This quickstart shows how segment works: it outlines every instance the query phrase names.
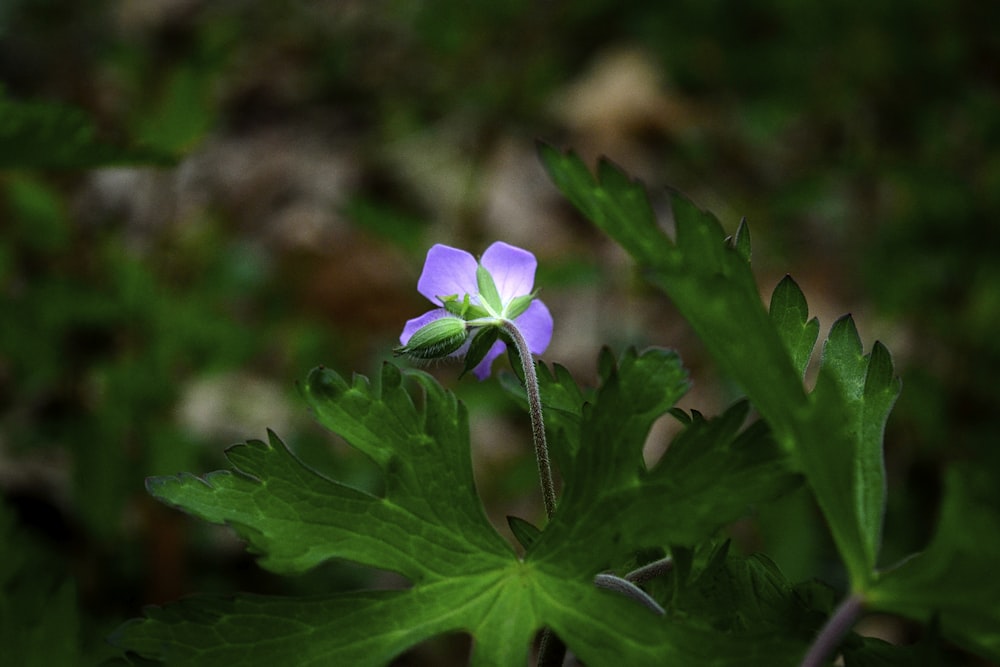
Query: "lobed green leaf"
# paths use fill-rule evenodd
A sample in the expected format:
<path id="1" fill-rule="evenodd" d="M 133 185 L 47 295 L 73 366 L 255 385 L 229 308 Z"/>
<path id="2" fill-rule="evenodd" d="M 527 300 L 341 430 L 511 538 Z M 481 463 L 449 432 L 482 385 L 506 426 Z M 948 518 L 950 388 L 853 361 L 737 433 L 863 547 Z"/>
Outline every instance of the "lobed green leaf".
<path id="1" fill-rule="evenodd" d="M 603 229 L 612 228 L 617 229 L 619 233 L 616 239 L 628 251 L 635 256 L 661 252 L 669 240 L 658 225 L 642 185 L 627 178 L 623 172 L 604 162 L 599 166 L 602 185 L 598 185 L 585 165 L 574 155 L 561 153 L 544 144 L 539 144 L 540 156 L 553 181 L 563 194 L 589 219 Z"/>
<path id="2" fill-rule="evenodd" d="M 779 633 L 786 636 L 787 640 L 798 645 L 802 654 L 823 623 L 828 610 L 823 605 L 825 599 L 809 595 L 802 588 L 793 586 L 781 572 L 777 565 L 766 556 L 761 554 L 742 556 L 731 554 L 728 541 L 709 554 L 703 566 L 687 573 L 684 577 L 674 577 L 665 593 L 669 601 L 667 609 L 669 615 L 695 615 L 713 627 L 731 631 Z"/>
<path id="3" fill-rule="evenodd" d="M 273 433 L 268 444 L 256 441 L 234 447 L 226 453 L 234 471 L 219 471 L 200 478 L 187 474 L 149 479 L 147 489 L 157 498 L 210 522 L 230 524 L 260 555 L 263 567 L 282 573 L 302 572 L 334 557 L 398 572 L 414 580 L 447 577 L 456 563 L 471 553 L 484 560 L 507 558 L 511 550 L 490 525 L 475 492 L 470 463 L 465 410 L 453 397 L 421 374 L 413 374 L 429 393 L 425 405 L 419 410 L 403 388 L 398 368 L 385 364 L 380 388 L 359 377 L 352 386 L 331 370 L 315 369 L 306 382 L 303 392 L 321 421 L 369 456 L 386 472 L 386 493 L 382 499 L 325 478 L 303 465 Z"/>
<path id="4" fill-rule="evenodd" d="M 809 321 L 799 290 L 790 281 L 780 285 L 770 312 L 764 309 L 748 260 L 749 238 L 744 230 L 735 242 L 728 244 L 718 220 L 679 195 L 672 199 L 677 242 L 673 242 L 657 227 L 642 186 L 605 161 L 599 165 L 595 179 L 576 156 L 541 145 L 541 157 L 557 186 L 580 211 L 633 255 L 646 277 L 670 296 L 677 308 L 698 334 L 722 370 L 738 382 L 769 426 L 776 441 L 792 454 L 795 465 L 805 475 L 824 514 L 855 590 L 864 590 L 874 576 L 884 503 L 884 474 L 881 463 L 881 436 L 886 416 L 899 390 L 887 351 L 879 345 L 869 358 L 863 355 L 854 325 L 845 320 L 834 327 L 827 343 L 817 389 L 807 397 L 801 378 L 815 340 L 816 320 Z M 872 371 L 871 394 L 864 393 L 869 367 Z"/>
<path id="5" fill-rule="evenodd" d="M 669 624 L 634 601 L 584 582 L 575 582 L 513 562 L 505 570 L 473 577 L 460 577 L 405 591 L 368 591 L 300 599 L 239 595 L 231 598 L 207 597 L 189 598 L 163 608 L 148 608 L 146 618 L 125 623 L 113 636 L 114 642 L 144 656 L 182 667 L 285 665 L 350 665 L 360 667 L 385 665 L 402 652 L 430 636 L 459 631 L 469 632 L 475 639 L 470 665 L 504 667 L 525 664 L 529 644 L 542 617 L 586 664 L 614 664 L 626 656 L 630 665 L 653 667 L 664 664 L 723 667 L 754 667 L 764 660 L 773 665 L 792 665 L 800 648 L 777 635 L 724 634 L 679 619 Z"/>
<path id="6" fill-rule="evenodd" d="M 670 410 L 687 388 L 687 377 L 675 352 L 653 348 L 641 354 L 628 350 L 595 395 L 593 402 L 584 405 L 580 430 L 581 444 L 569 467 L 563 470 L 564 488 L 554 520 L 529 548 L 526 558 L 559 563 L 564 570 L 593 576 L 595 566 L 609 567 L 625 560 L 637 548 L 667 544 L 693 544 L 713 534 L 719 527 L 745 514 L 753 505 L 789 490 L 798 480 L 789 469 L 785 452 L 770 439 L 762 425 L 738 434 L 746 415 L 745 403 L 713 423 L 700 420 L 690 425 L 671 445 L 659 464 L 646 472 L 641 452 L 652 423 Z M 581 551 L 579 544 L 588 544 L 586 551 Z"/>
<path id="7" fill-rule="evenodd" d="M 576 383 L 566 368 L 558 364 L 554 364 L 551 370 L 542 362 L 535 362 L 539 384 L 550 454 L 558 470 L 566 470 L 580 446 L 580 433 L 583 406 L 592 392 L 585 392 Z M 504 373 L 499 376 L 501 386 L 526 409 L 527 403 L 524 387 L 515 375 Z"/>
<path id="8" fill-rule="evenodd" d="M 652 421 L 671 408 L 688 384 L 676 353 L 652 349 L 640 355 L 629 351 L 611 367 L 591 406 L 576 401 L 563 370 L 555 373 L 571 412 L 581 412 L 581 441 L 567 468 L 565 502 L 543 532 L 514 520 L 528 553 L 520 560 L 486 520 L 472 483 L 467 426 L 462 405 L 423 372 L 409 374 L 424 395 L 416 403 L 405 389 L 398 369 L 387 363 L 376 385 L 359 376 L 350 384 L 331 370 L 315 369 L 302 389 L 319 420 L 373 459 L 386 474 L 383 498 L 355 490 L 310 471 L 272 434 L 269 443 L 248 443 L 227 452 L 234 469 L 197 478 L 189 475 L 152 479 L 150 487 L 157 497 L 211 521 L 230 523 L 262 557 L 263 565 L 281 572 L 299 572 L 328 558 L 343 558 L 399 572 L 413 580 L 413 587 L 399 591 L 368 591 L 295 599 L 242 595 L 227 599 L 201 597 L 147 611 L 146 618 L 126 623 L 113 638 L 119 647 L 145 657 L 180 665 L 348 664 L 381 666 L 421 641 L 443 633 L 468 632 L 473 638 L 472 665 L 523 665 L 534 635 L 549 626 L 587 664 L 611 664 L 626 655 L 631 665 L 754 665 L 766 658 L 774 664 L 791 664 L 796 653 L 783 638 L 738 632 L 723 632 L 679 619 L 668 623 L 636 601 L 595 586 L 592 578 L 611 560 L 633 552 L 649 527 L 656 527 L 649 540 L 668 542 L 678 523 L 657 521 L 649 508 L 671 503 L 680 517 L 719 494 L 707 488 L 670 491 L 667 469 L 645 479 L 640 452 Z M 688 536 L 708 533 L 729 515 L 722 511 L 684 524 Z M 683 473 L 705 480 L 695 452 Z"/>

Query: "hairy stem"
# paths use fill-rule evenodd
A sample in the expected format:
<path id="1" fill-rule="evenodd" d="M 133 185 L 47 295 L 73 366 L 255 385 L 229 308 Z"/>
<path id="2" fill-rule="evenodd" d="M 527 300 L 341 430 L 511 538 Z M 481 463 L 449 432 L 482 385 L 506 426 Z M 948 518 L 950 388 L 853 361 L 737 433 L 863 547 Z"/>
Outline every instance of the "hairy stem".
<path id="1" fill-rule="evenodd" d="M 842 601 L 822 628 L 801 663 L 799 667 L 820 667 L 825 664 L 828 659 L 836 649 L 843 637 L 848 633 L 860 616 L 864 608 L 864 600 L 860 595 L 852 594 Z"/>
<path id="2" fill-rule="evenodd" d="M 562 667 L 566 654 L 566 646 L 551 630 L 547 629 L 542 632 L 538 655 L 537 667 Z"/>
<path id="3" fill-rule="evenodd" d="M 665 615 L 665 610 L 651 596 L 626 578 L 622 578 L 611 574 L 602 573 L 595 576 L 594 583 L 599 588 L 620 593 L 638 602 L 659 615 Z"/>
<path id="4" fill-rule="evenodd" d="M 546 515 L 550 519 L 554 513 L 556 504 L 555 486 L 548 452 L 543 419 L 540 393 L 534 361 L 526 341 L 517 326 L 511 320 L 502 320 L 501 327 L 514 343 L 521 361 L 529 409 L 534 446 Z"/>
<path id="5" fill-rule="evenodd" d="M 640 584 L 649 581 L 670 571 L 674 565 L 671 556 L 667 556 L 663 558 L 647 564 L 628 573 L 624 578 L 628 581 L 634 584 Z"/>
<path id="6" fill-rule="evenodd" d="M 529 410 L 535 453 L 545 510 L 547 518 L 551 518 L 555 511 L 556 501 L 555 488 L 545 433 L 540 393 L 534 361 L 526 341 L 517 326 L 510 320 L 504 319 L 501 324 L 502 329 L 510 338 L 517 350 L 521 362 Z M 566 648 L 560 639 L 547 628 L 542 634 L 538 658 L 538 667 L 559 667 L 564 659 Z"/>

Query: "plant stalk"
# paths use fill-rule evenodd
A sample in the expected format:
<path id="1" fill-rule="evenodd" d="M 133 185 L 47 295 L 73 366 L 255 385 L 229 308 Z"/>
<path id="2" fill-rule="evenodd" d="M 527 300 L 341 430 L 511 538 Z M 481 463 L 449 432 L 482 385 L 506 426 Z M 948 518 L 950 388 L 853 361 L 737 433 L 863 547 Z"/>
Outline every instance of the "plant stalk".
<path id="1" fill-rule="evenodd" d="M 634 584 L 641 584 L 649 581 L 670 571 L 673 567 L 672 557 L 668 556 L 643 566 L 628 573 L 624 578 L 628 581 Z"/>
<path id="2" fill-rule="evenodd" d="M 521 362 L 532 430 L 533 442 L 546 517 L 551 519 L 555 511 L 556 503 L 555 487 L 545 432 L 540 392 L 534 360 L 526 341 L 518 328 L 512 320 L 503 319 L 501 325 L 502 329 L 510 338 L 516 348 Z M 538 660 L 538 667 L 557 667 L 562 664 L 566 649 L 564 643 L 547 628 L 542 634 Z"/>
<path id="3" fill-rule="evenodd" d="M 864 600 L 859 594 L 852 594 L 840 603 L 822 628 L 800 664 L 800 667 L 822 667 L 833 653 L 845 635 L 849 632 L 864 610 Z"/>
<path id="4" fill-rule="evenodd" d="M 547 518 L 551 518 L 555 511 L 556 503 L 555 486 L 547 447 L 538 380 L 533 357 L 523 336 L 513 321 L 504 319 L 501 323 L 502 330 L 508 334 L 516 348 L 521 361 L 528 404 L 536 459 L 542 492 L 544 506 Z"/>

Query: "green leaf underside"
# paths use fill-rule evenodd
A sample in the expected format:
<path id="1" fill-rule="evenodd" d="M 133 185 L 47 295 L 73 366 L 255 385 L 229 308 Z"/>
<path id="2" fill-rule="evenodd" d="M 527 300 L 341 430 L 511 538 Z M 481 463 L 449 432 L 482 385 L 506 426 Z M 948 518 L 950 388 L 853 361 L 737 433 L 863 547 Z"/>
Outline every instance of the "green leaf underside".
<path id="1" fill-rule="evenodd" d="M 408 373 L 426 394 L 419 408 L 403 386 L 400 370 L 385 363 L 379 384 L 357 375 L 351 385 L 333 371 L 315 368 L 306 381 L 303 391 L 318 420 L 374 461 L 385 474 L 385 497 L 376 497 L 327 479 L 302 466 L 273 435 L 270 446 L 257 443 L 234 447 L 226 454 L 240 474 L 224 472 L 206 476 L 207 486 L 195 477 L 155 478 L 150 484 L 152 494 L 212 522 L 229 522 L 262 555 L 261 565 L 281 573 L 302 572 L 328 559 L 342 558 L 403 574 L 413 582 L 450 576 L 455 564 L 474 554 L 486 567 L 506 562 L 513 551 L 488 522 L 477 495 L 471 470 L 467 415 L 464 406 L 425 373 Z"/>
<path id="2" fill-rule="evenodd" d="M 817 318 L 809 319 L 806 300 L 801 290 L 791 277 L 786 275 L 779 283 L 772 294 L 769 310 L 771 320 L 785 345 L 800 376 L 804 375 L 813 351 L 819 332 L 820 326 Z"/>
<path id="3" fill-rule="evenodd" d="M 508 525 L 519 544 L 524 548 L 528 548 L 537 538 L 541 531 L 536 526 L 525 520 L 515 516 L 507 516 Z"/>
<path id="4" fill-rule="evenodd" d="M 759 664 L 792 665 L 802 647 L 770 633 L 724 634 L 677 620 L 669 624 L 624 597 L 583 582 L 569 582 L 560 576 L 549 576 L 513 562 L 505 571 L 469 578 L 459 577 L 406 591 L 365 591 L 321 598 L 297 599 L 242 595 L 230 598 L 206 597 L 189 598 L 164 608 L 148 608 L 146 618 L 132 621 L 115 632 L 114 641 L 143 656 L 158 658 L 171 665 L 349 665 L 355 666 L 384 665 L 407 648 L 436 635 L 463 629 L 475 637 L 471 665 L 525 665 L 528 646 L 542 617 L 588 664 L 615 664 L 626 654 L 630 665 L 684 664 L 752 667 Z"/>
<path id="5" fill-rule="evenodd" d="M 302 465 L 272 433 L 269 444 L 254 442 L 228 450 L 235 471 L 151 479 L 149 489 L 156 497 L 210 521 L 230 524 L 270 570 L 299 573 L 329 558 L 341 558 L 401 573 L 414 583 L 408 590 L 359 592 L 298 600 L 242 596 L 230 599 L 198 598 L 147 611 L 147 617 L 122 626 L 115 638 L 118 647 L 173 664 L 384 664 L 409 647 L 438 634 L 465 630 L 473 636 L 473 665 L 524 664 L 531 640 L 542 627 L 551 627 L 581 659 L 591 664 L 610 664 L 627 654 L 630 664 L 751 665 L 768 655 L 790 665 L 798 651 L 784 640 L 742 632 L 724 633 L 689 622 L 667 622 L 631 599 L 593 586 L 593 575 L 634 552 L 641 542 L 676 543 L 700 540 L 739 514 L 762 494 L 759 483 L 726 495 L 721 507 L 711 479 L 739 485 L 742 464 L 770 466 L 763 492 L 771 495 L 790 478 L 778 460 L 758 459 L 757 437 L 744 449 L 752 464 L 729 451 L 748 436 L 738 435 L 716 452 L 709 438 L 674 455 L 685 479 L 671 480 L 668 466 L 643 472 L 641 452 L 651 422 L 669 409 L 686 388 L 686 377 L 675 354 L 657 350 L 624 354 L 588 407 L 577 406 L 586 433 L 564 475 L 566 492 L 555 516 L 519 559 L 486 519 L 473 485 L 465 410 L 457 400 L 423 372 L 406 373 L 423 392 L 418 402 L 405 390 L 399 370 L 387 363 L 376 385 L 358 376 L 351 385 L 329 369 L 311 372 L 303 392 L 319 420 L 377 463 L 386 474 L 384 498 L 364 493 L 320 476 Z M 668 521 L 650 507 L 670 506 L 677 515 Z M 738 431 L 742 414 L 726 418 L 729 431 Z"/>
<path id="6" fill-rule="evenodd" d="M 794 588 L 784 577 L 773 561 L 761 554 L 744 557 L 730 554 L 728 541 L 708 555 L 704 566 L 672 578 L 665 584 L 666 596 L 670 601 L 667 610 L 668 615 L 696 615 L 711 627 L 729 631 L 773 632 L 789 635 L 789 639 L 800 643 L 803 652 L 821 626 L 828 611 L 824 604 L 828 599 L 832 601 L 833 591 L 820 588 L 820 595 L 809 595 L 812 583 Z"/>
<path id="7" fill-rule="evenodd" d="M 653 348 L 640 354 L 628 349 L 589 403 L 582 403 L 583 392 L 569 390 L 563 382 L 562 406 L 567 414 L 579 414 L 578 445 L 569 436 L 570 464 L 561 470 L 565 485 L 558 507 L 557 520 L 552 522 L 528 550 L 526 558 L 558 563 L 564 571 L 571 571 L 572 563 L 579 563 L 580 572 L 590 574 L 593 560 L 609 565 L 622 561 L 638 547 L 668 544 L 693 544 L 706 538 L 719 527 L 745 514 L 754 504 L 779 495 L 797 482 L 790 472 L 783 451 L 771 441 L 762 425 L 737 434 L 746 416 L 746 406 L 734 408 L 723 420 L 725 425 L 717 428 L 717 421 L 697 423 L 680 434 L 657 465 L 646 471 L 642 462 L 642 448 L 653 421 L 665 414 L 688 388 L 687 376 L 677 355 L 671 351 Z M 582 400 L 574 409 L 568 402 L 574 395 Z M 577 546 L 586 542 L 585 555 Z"/>
<path id="8" fill-rule="evenodd" d="M 848 344 L 846 323 L 831 331 L 817 388 L 811 396 L 805 393 L 802 378 L 813 328 L 791 283 L 778 288 L 778 301 L 769 313 L 763 306 L 748 261 L 749 237 L 728 244 L 718 220 L 679 195 L 672 198 L 677 240 L 671 240 L 657 224 L 643 187 L 605 160 L 599 164 L 596 179 L 578 157 L 541 145 L 541 157 L 558 188 L 581 212 L 635 257 L 646 277 L 669 295 L 683 316 L 688 320 L 723 371 L 739 382 L 782 446 L 789 450 L 812 488 L 846 566 L 854 590 L 864 590 L 874 577 L 884 503 L 884 476 L 881 461 L 881 431 L 899 389 L 888 352 L 878 343 L 869 358 Z"/>
<path id="9" fill-rule="evenodd" d="M 869 604 L 874 608 L 926 622 L 936 618 L 943 636 L 1000 663 L 1000 581 L 995 572 L 1000 559 L 1000 492 L 991 479 L 989 470 L 964 466 L 949 471 L 946 477 L 945 497 L 936 534 L 925 551 L 883 574 L 868 595 Z"/>
<path id="10" fill-rule="evenodd" d="M 565 367 L 555 363 L 551 371 L 544 363 L 538 362 L 536 366 L 550 453 L 557 469 L 566 470 L 579 447 L 582 404 L 594 393 L 582 391 Z M 517 376 L 507 373 L 500 373 L 499 378 L 502 387 L 526 408 L 527 400 L 523 385 Z"/>

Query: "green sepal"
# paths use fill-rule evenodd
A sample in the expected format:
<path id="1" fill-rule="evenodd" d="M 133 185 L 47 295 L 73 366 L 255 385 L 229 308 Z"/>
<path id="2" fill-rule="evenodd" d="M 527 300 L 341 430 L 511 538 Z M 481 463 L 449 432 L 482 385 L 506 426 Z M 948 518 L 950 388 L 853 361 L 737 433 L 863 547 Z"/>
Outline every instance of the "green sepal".
<path id="1" fill-rule="evenodd" d="M 540 529 L 535 526 L 526 520 L 516 516 L 508 515 L 507 520 L 508 525 L 512 533 L 522 547 L 528 549 L 541 533 Z"/>
<path id="2" fill-rule="evenodd" d="M 493 317 L 484 307 L 477 305 L 471 305 L 471 303 L 465 312 L 465 319 L 469 321 L 480 319 L 493 318 Z"/>
<path id="3" fill-rule="evenodd" d="M 471 303 L 471 296 L 466 293 L 460 302 L 457 295 L 439 297 L 442 301 L 443 308 L 449 313 L 467 321 L 494 317 L 486 308 Z"/>
<path id="4" fill-rule="evenodd" d="M 430 322 L 416 331 L 405 345 L 399 346 L 394 349 L 394 354 L 398 356 L 402 355 L 420 359 L 432 359 L 446 356 L 459 349 L 468 337 L 468 326 L 466 322 L 458 317 L 446 316 Z"/>
<path id="5" fill-rule="evenodd" d="M 452 295 L 440 297 L 444 309 L 449 313 L 466 320 L 466 313 L 470 305 L 470 298 L 467 293 L 460 302 L 457 295 Z"/>
<path id="6" fill-rule="evenodd" d="M 464 367 L 460 377 L 472 370 L 481 362 L 494 344 L 499 338 L 499 330 L 495 325 L 478 329 L 472 338 L 469 349 L 466 355 Z"/>
<path id="7" fill-rule="evenodd" d="M 503 310 L 502 301 L 494 280 L 492 276 L 486 268 L 481 264 L 477 265 L 476 274 L 477 283 L 480 298 L 487 307 L 492 309 L 498 316 Z"/>
<path id="8" fill-rule="evenodd" d="M 526 311 L 537 295 L 537 289 L 529 294 L 516 297 L 508 304 L 506 310 L 503 314 L 507 319 L 514 319 Z"/>

